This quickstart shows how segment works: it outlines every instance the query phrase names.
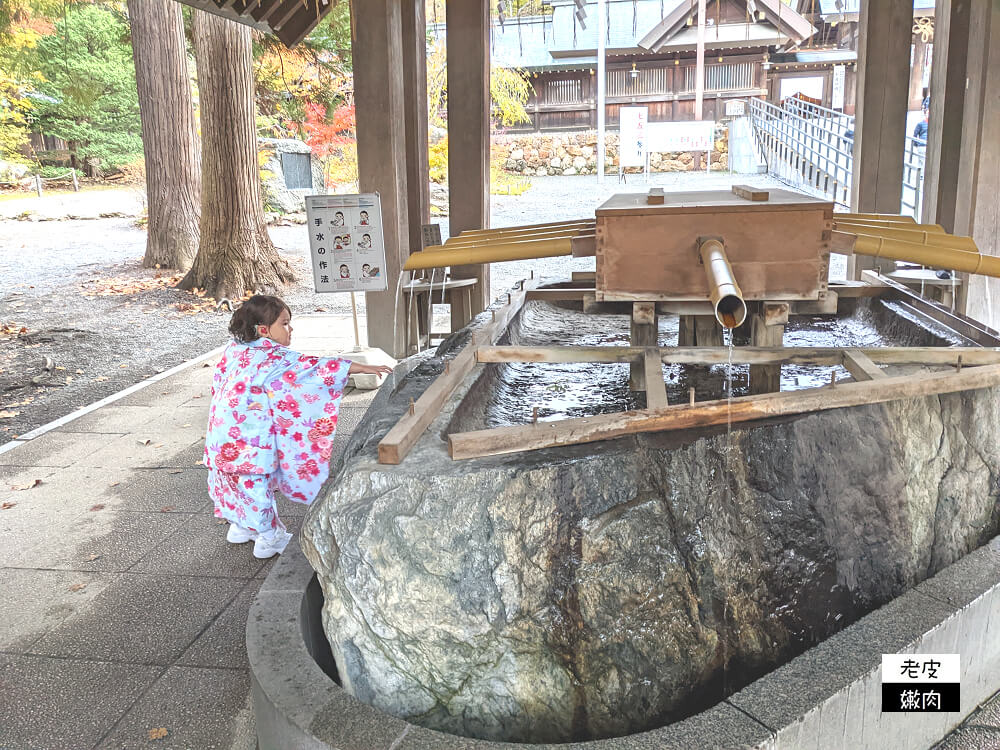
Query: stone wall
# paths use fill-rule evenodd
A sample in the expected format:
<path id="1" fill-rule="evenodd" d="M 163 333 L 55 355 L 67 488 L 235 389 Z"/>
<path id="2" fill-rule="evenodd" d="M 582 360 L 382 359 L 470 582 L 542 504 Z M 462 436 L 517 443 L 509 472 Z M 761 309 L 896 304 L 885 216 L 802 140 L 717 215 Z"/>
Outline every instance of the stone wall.
<path id="1" fill-rule="evenodd" d="M 494 152 L 506 157 L 503 166 L 507 172 L 529 176 L 536 175 L 571 175 L 596 173 L 596 157 L 597 131 L 589 130 L 582 132 L 512 134 L 493 137 Z M 682 172 L 704 167 L 704 152 L 651 152 L 649 169 L 653 172 Z M 711 156 L 711 170 L 718 171 L 728 170 L 728 130 L 721 130 Z M 605 169 L 609 173 L 618 173 L 619 138 L 617 133 L 607 133 Z M 641 172 L 639 168 L 627 168 L 628 173 Z"/>

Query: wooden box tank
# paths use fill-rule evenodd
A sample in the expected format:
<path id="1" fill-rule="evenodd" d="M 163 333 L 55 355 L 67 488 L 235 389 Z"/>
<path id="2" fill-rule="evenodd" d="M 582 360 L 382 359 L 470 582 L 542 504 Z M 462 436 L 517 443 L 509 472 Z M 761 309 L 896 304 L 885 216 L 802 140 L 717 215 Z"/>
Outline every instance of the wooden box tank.
<path id="1" fill-rule="evenodd" d="M 709 299 L 709 285 L 699 253 L 699 238 L 711 237 L 722 240 L 732 270 L 746 300 L 816 300 L 827 288 L 829 254 L 833 212 L 833 203 L 786 190 L 772 189 L 766 192 L 737 194 L 727 190 L 672 192 L 660 199 L 655 192 L 616 194 L 596 210 L 596 299 L 600 301 L 693 301 Z"/>

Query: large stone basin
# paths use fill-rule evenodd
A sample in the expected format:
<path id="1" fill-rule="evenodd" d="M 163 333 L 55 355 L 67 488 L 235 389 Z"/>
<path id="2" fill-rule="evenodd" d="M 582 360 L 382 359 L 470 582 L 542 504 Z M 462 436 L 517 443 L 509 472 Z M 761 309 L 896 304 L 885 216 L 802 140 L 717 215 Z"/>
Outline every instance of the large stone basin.
<path id="1" fill-rule="evenodd" d="M 377 442 L 466 340 L 458 335 L 379 395 L 345 453 L 340 473 L 309 512 L 303 526 L 303 547 L 324 591 L 324 627 L 345 689 L 364 702 L 416 724 L 463 736 L 525 742 L 566 741 L 636 733 L 700 711 L 908 589 L 985 542 L 1000 529 L 997 426 L 1000 422 L 1000 392 L 990 389 L 836 410 L 714 431 L 647 434 L 595 444 L 459 462 L 448 457 L 444 433 L 491 421 L 489 401 L 509 373 L 494 365 L 470 376 L 400 466 L 377 464 Z M 911 343 L 944 344 L 944 339 L 872 302 L 871 324 Z M 511 343 L 535 340 L 517 322 L 510 330 Z"/>

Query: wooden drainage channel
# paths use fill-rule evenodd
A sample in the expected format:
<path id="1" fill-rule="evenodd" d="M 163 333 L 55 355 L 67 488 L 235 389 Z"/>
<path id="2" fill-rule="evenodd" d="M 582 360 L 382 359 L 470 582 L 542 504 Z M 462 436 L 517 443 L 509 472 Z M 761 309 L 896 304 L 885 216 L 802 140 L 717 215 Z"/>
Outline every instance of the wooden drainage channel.
<path id="1" fill-rule="evenodd" d="M 843 365 L 856 381 L 800 390 L 698 402 L 669 405 L 660 364 L 714 365 L 729 362 L 730 353 L 727 347 L 541 347 L 495 346 L 530 294 L 531 286 L 522 282 L 520 290 L 508 296 L 508 302 L 493 313 L 493 320 L 472 334 L 470 343 L 446 364 L 445 369 L 378 444 L 379 463 L 399 464 L 440 411 L 449 397 L 477 364 L 521 362 L 546 363 L 642 363 L 647 375 L 647 409 L 448 434 L 449 454 L 456 460 L 490 456 L 600 441 L 639 433 L 696 428 L 976 389 L 1000 385 L 1000 348 L 962 347 L 889 347 L 865 348 L 783 347 L 734 347 L 731 362 L 745 364 Z M 950 367 L 947 371 L 888 377 L 878 364 Z"/>

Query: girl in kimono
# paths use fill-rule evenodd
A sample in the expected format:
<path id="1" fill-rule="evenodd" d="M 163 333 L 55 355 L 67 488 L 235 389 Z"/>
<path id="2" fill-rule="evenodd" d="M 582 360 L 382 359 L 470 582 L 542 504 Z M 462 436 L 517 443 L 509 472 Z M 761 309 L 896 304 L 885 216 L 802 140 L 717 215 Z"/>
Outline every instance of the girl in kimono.
<path id="1" fill-rule="evenodd" d="M 205 456 L 209 472 L 208 484 L 216 516 L 229 522 L 227 541 L 238 544 L 254 540 L 253 556 L 263 559 L 282 553 L 291 537 L 276 512 L 274 491 L 279 490 L 290 500 L 307 504 L 313 502 L 328 474 L 340 400 L 349 375 L 363 373 L 380 375 L 392 372 L 390 367 L 361 365 L 345 359 L 304 356 L 288 348 L 291 340 L 290 309 L 280 298 L 255 294 L 236 311 L 228 328 L 235 338 L 226 348 L 214 374 Z"/>

